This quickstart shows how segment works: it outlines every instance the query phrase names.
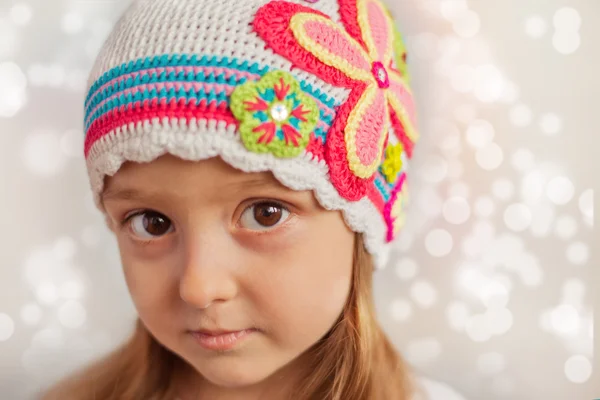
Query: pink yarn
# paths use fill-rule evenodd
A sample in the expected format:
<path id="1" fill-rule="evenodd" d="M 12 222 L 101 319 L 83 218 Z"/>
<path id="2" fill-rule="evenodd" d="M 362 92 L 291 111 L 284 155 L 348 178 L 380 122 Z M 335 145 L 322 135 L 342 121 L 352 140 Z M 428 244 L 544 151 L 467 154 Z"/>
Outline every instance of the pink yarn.
<path id="1" fill-rule="evenodd" d="M 385 119 L 380 117 L 387 111 L 386 106 L 386 98 L 382 90 L 375 90 L 376 94 L 372 104 L 366 109 L 364 114 L 360 116 L 360 127 L 357 131 L 356 140 L 356 150 L 360 160 L 363 165 L 369 165 L 376 161 L 380 154 L 378 143 L 380 137 L 386 133 L 386 128 Z"/>
<path id="2" fill-rule="evenodd" d="M 371 66 L 369 60 L 366 59 L 364 53 L 350 43 L 347 38 L 340 34 L 340 31 L 334 29 L 328 25 L 317 21 L 311 21 L 305 24 L 305 29 L 309 37 L 324 47 L 336 56 L 349 63 L 354 68 L 365 70 L 369 70 Z"/>

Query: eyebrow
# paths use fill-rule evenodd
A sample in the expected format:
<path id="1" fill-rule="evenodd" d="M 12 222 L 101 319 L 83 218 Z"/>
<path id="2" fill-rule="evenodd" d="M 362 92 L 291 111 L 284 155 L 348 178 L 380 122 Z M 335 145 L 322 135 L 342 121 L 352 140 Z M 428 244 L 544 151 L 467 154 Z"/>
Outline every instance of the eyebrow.
<path id="1" fill-rule="evenodd" d="M 158 191 L 145 191 L 134 188 L 123 188 L 115 187 L 113 188 L 107 188 L 103 193 L 101 197 L 103 201 L 115 201 L 119 200 L 123 201 L 140 200 L 159 196 L 165 194 Z M 241 180 L 237 182 L 232 182 L 226 185 L 227 188 L 233 188 L 237 191 L 247 189 L 252 189 L 261 187 L 266 188 L 277 189 L 286 191 L 291 190 L 284 186 L 274 179 L 256 178 L 258 179 L 253 179 Z M 175 192 L 172 196 L 176 197 L 178 196 Z M 223 192 L 227 192 L 226 188 Z"/>

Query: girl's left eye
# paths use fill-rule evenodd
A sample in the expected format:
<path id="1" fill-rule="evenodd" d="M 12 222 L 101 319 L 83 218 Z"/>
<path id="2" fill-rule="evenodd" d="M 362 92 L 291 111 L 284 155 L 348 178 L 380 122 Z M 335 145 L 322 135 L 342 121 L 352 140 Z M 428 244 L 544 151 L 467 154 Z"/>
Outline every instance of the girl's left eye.
<path id="1" fill-rule="evenodd" d="M 134 234 L 135 235 L 143 239 L 151 239 L 163 236 L 173 231 L 173 224 L 167 217 L 159 213 L 152 211 L 141 212 L 128 218 L 128 222 Z"/>
<path id="2" fill-rule="evenodd" d="M 286 221 L 290 216 L 290 211 L 280 204 L 273 202 L 263 202 L 254 204 L 246 209 L 243 213 L 240 219 L 240 223 L 244 228 L 256 231 L 266 231 L 272 229 Z"/>

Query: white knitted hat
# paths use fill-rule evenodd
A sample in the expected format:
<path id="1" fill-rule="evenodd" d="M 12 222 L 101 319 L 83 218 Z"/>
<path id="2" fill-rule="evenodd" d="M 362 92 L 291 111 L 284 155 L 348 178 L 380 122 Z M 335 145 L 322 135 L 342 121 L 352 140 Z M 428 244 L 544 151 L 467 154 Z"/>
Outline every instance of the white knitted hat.
<path id="1" fill-rule="evenodd" d="M 201 160 L 218 156 L 235 168 L 248 172 L 271 171 L 282 184 L 294 190 L 312 190 L 323 208 L 342 211 L 350 229 L 364 234 L 366 248 L 374 257 L 376 268 L 385 266 L 390 243 L 403 225 L 408 195 L 406 180 L 408 162 L 417 139 L 414 105 L 408 83 L 406 52 L 388 11 L 379 0 L 137 0 L 127 9 L 106 41 L 91 72 L 85 106 L 85 156 L 95 203 L 102 209 L 100 198 L 105 177 L 114 175 L 125 161 L 149 162 L 166 153 L 188 160 Z"/>

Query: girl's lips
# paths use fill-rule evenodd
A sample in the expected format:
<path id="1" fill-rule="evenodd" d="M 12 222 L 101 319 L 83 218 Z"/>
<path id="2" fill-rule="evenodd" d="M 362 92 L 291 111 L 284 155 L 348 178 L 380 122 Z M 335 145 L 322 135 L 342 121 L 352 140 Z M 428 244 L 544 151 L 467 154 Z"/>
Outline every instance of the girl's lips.
<path id="1" fill-rule="evenodd" d="M 201 331 L 195 331 L 191 333 L 195 340 L 204 348 L 208 350 L 215 350 L 220 351 L 233 349 L 237 345 L 257 331 L 256 329 L 247 329 L 245 330 L 213 334 L 211 333 L 205 333 Z"/>

